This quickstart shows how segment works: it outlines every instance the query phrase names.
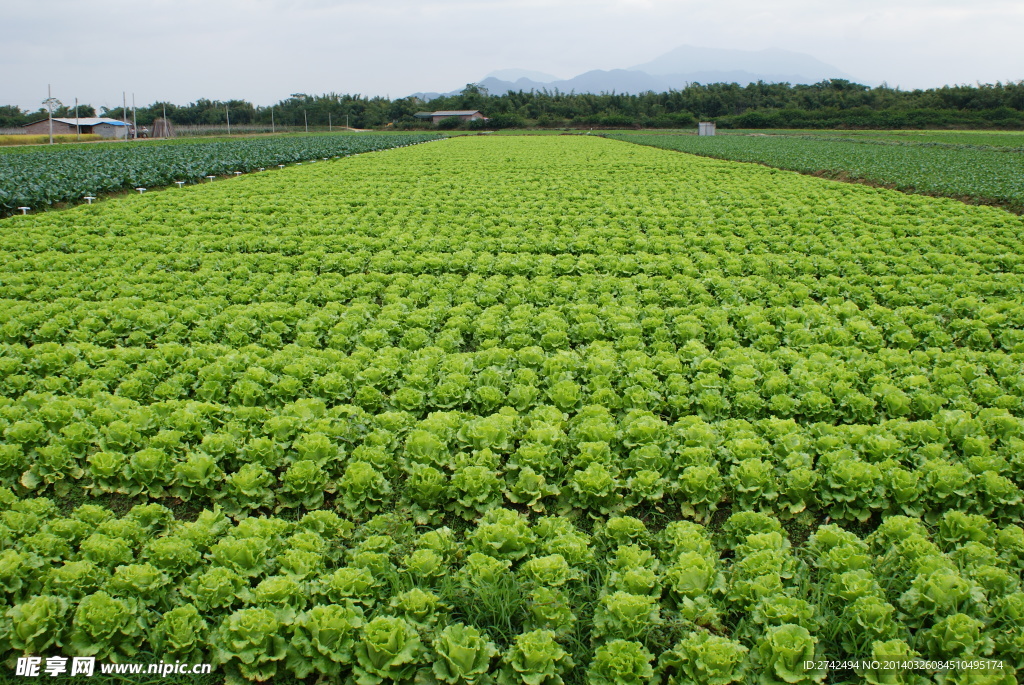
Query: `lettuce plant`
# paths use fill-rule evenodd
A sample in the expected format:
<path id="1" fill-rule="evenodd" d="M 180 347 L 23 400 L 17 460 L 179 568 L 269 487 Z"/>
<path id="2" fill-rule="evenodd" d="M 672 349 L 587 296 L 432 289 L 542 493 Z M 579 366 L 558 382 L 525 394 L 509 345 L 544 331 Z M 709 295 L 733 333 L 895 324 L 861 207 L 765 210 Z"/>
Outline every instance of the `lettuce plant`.
<path id="1" fill-rule="evenodd" d="M 414 463 L 407 467 L 407 475 L 405 481 L 404 494 L 411 502 L 411 507 L 415 521 L 419 525 L 425 525 L 439 522 L 444 513 L 447 491 L 447 478 L 443 472 L 432 466 Z"/>
<path id="2" fill-rule="evenodd" d="M 593 462 L 584 470 L 577 470 L 569 479 L 569 501 L 572 506 L 580 509 L 589 516 L 595 518 L 611 515 L 620 511 L 624 508 L 625 504 L 619 495 L 621 484 L 613 472 L 607 467 L 599 462 Z"/>
<path id="3" fill-rule="evenodd" d="M 339 604 L 354 603 L 369 608 L 373 607 L 378 600 L 378 588 L 380 583 L 375 579 L 371 571 L 365 568 L 349 567 L 342 567 L 325 577 L 321 577 L 318 592 L 331 602 Z"/>
<path id="4" fill-rule="evenodd" d="M 225 513 L 236 519 L 242 518 L 251 514 L 256 510 L 269 508 L 274 503 L 274 494 L 270 486 L 276 481 L 273 476 L 264 466 L 254 463 L 249 463 L 243 465 L 237 472 L 229 475 L 225 478 L 227 496 L 222 499 Z"/>
<path id="5" fill-rule="evenodd" d="M 863 668 L 856 671 L 869 685 L 925 685 L 931 682 L 927 677 L 909 669 L 897 669 L 885 668 L 887 663 L 912 661 L 921 657 L 920 653 L 912 650 L 903 639 L 892 639 L 885 641 L 875 641 L 871 644 L 870 657 L 870 662 L 877 662 L 878 668 Z"/>
<path id="6" fill-rule="evenodd" d="M 734 505 L 743 510 L 770 510 L 779 493 L 776 479 L 774 466 L 770 463 L 757 458 L 751 458 L 742 460 L 732 467 L 728 483 L 733 494 Z"/>
<path id="7" fill-rule="evenodd" d="M 168 491 L 173 496 L 186 501 L 197 499 L 215 498 L 224 478 L 224 474 L 215 458 L 211 456 L 200 452 L 189 454 L 186 460 L 175 463 Z"/>
<path id="8" fill-rule="evenodd" d="M 158 652 L 166 659 L 173 658 L 190 663 L 200 663 L 205 660 L 207 651 L 208 625 L 193 604 L 185 604 L 166 611 L 150 632 L 149 641 Z"/>
<path id="9" fill-rule="evenodd" d="M 909 589 L 899 597 L 899 605 L 903 612 L 904 623 L 916 629 L 929 623 L 937 616 L 962 612 L 984 602 L 984 593 L 979 587 L 963 577 L 954 570 L 947 568 L 940 568 L 929 573 L 923 573 L 914 578 Z"/>
<path id="10" fill-rule="evenodd" d="M 383 683 L 398 683 L 411 682 L 418 668 L 423 662 L 425 655 L 425 649 L 415 629 L 403 619 L 381 616 L 361 626 L 359 638 L 354 647 L 355 663 L 353 669 L 353 678 L 358 685 L 379 685 Z"/>
<path id="11" fill-rule="evenodd" d="M 569 655 L 558 643 L 554 631 L 539 629 L 518 635 L 512 644 L 502 656 L 501 663 L 497 676 L 497 685 L 563 685 L 562 674 L 573 668 L 575 664 Z"/>
<path id="12" fill-rule="evenodd" d="M 881 597 L 867 594 L 846 605 L 842 611 L 839 624 L 844 648 L 851 654 L 862 653 L 876 641 L 886 641 L 896 638 L 900 630 L 894 618 L 895 608 Z"/>
<path id="13" fill-rule="evenodd" d="M 495 471 L 484 466 L 476 465 L 469 465 L 458 469 L 451 478 L 448 490 L 449 498 L 446 508 L 465 520 L 470 521 L 487 512 L 500 506 L 502 482 Z"/>
<path id="14" fill-rule="evenodd" d="M 346 468 L 344 474 L 338 483 L 337 487 L 340 497 L 341 504 L 352 518 L 358 520 L 365 518 L 368 513 L 375 513 L 381 510 L 390 496 L 392 491 L 391 485 L 387 481 L 373 466 L 365 462 L 356 461 L 350 463 Z"/>
<path id="15" fill-rule="evenodd" d="M 431 592 L 416 588 L 412 588 L 411 590 L 395 595 L 389 603 L 392 612 L 419 629 L 429 629 L 442 617 L 444 607 L 438 596 Z"/>
<path id="16" fill-rule="evenodd" d="M 281 484 L 277 491 L 277 498 L 278 502 L 277 511 L 294 508 L 303 507 L 309 510 L 315 510 L 323 505 L 325 490 L 333 491 L 333 486 L 328 484 L 328 476 L 320 464 L 312 460 L 304 459 L 292 463 L 281 477 Z"/>
<path id="17" fill-rule="evenodd" d="M 788 683 L 792 685 L 800 685 L 823 682 L 828 672 L 824 669 L 805 668 L 805 662 L 815 662 L 817 639 L 811 636 L 806 628 L 791 624 L 787 624 L 770 628 L 758 642 L 755 651 L 752 655 L 760 670 L 762 683 Z"/>
<path id="18" fill-rule="evenodd" d="M 524 578 L 541 585 L 554 588 L 560 587 L 571 581 L 580 579 L 580 573 L 571 567 L 561 554 L 553 554 L 548 556 L 534 557 L 523 563 L 519 571 Z"/>
<path id="19" fill-rule="evenodd" d="M 569 633 L 575 626 L 578 617 L 573 613 L 571 602 L 565 593 L 557 589 L 546 587 L 540 587 L 535 589 L 530 593 L 527 605 L 527 616 L 523 624 L 530 630 L 547 630 L 561 636 Z"/>
<path id="20" fill-rule="evenodd" d="M 166 589 L 172 582 L 171 576 L 149 563 L 118 566 L 107 584 L 107 589 L 115 596 L 131 597 L 137 601 L 139 605 L 148 609 L 153 607 L 167 605 Z"/>
<path id="21" fill-rule="evenodd" d="M 646 685 L 655 679 L 655 673 L 651 663 L 655 657 L 639 642 L 616 639 L 598 647 L 587 672 L 588 682 L 594 685 Z"/>
<path id="22" fill-rule="evenodd" d="M 985 624 L 981 621 L 961 613 L 956 613 L 943 618 L 926 630 L 919 631 L 915 637 L 915 646 L 927 658 L 941 659 L 952 658 L 985 657 L 992 654 L 994 646 L 993 638 L 984 631 Z"/>
<path id="23" fill-rule="evenodd" d="M 664 678 L 666 685 L 722 685 L 745 680 L 748 666 L 748 649 L 735 640 L 711 634 L 705 631 L 691 631 L 671 649 L 662 654 L 658 663 L 658 671 Z"/>
<path id="24" fill-rule="evenodd" d="M 25 602 L 13 606 L 7 610 L 6 615 L 9 622 L 6 637 L 3 641 L 3 646 L 26 655 L 45 654 L 49 649 L 62 647 L 66 627 L 66 616 L 69 606 L 68 602 L 63 598 L 51 595 L 37 595 Z"/>
<path id="25" fill-rule="evenodd" d="M 594 615 L 593 635 L 595 640 L 613 637 L 622 637 L 628 639 L 645 638 L 649 632 L 662 623 L 659 606 L 656 598 L 646 595 L 636 595 L 619 591 L 602 597 Z"/>
<path id="26" fill-rule="evenodd" d="M 491 660 L 497 655 L 497 650 L 492 642 L 475 627 L 455 623 L 441 630 L 433 640 L 432 644 L 435 655 L 432 671 L 438 682 L 454 685 L 470 685 L 488 683 L 492 681 L 489 673 Z"/>
<path id="27" fill-rule="evenodd" d="M 528 555 L 533 549 L 536 539 L 525 518 L 515 510 L 501 509 L 494 509 L 485 514 L 474 531 L 466 537 L 469 548 L 495 558 L 517 561 Z"/>
<path id="28" fill-rule="evenodd" d="M 240 609 L 224 619 L 219 626 L 212 642 L 214 649 L 210 663 L 225 666 L 229 674 L 236 673 L 248 681 L 264 682 L 270 680 L 278 674 L 278 668 L 287 655 L 287 642 L 281 634 L 282 626 L 271 610 L 263 608 Z"/>
<path id="29" fill-rule="evenodd" d="M 357 631 L 363 624 L 363 613 L 358 607 L 351 605 L 326 604 L 316 606 L 297 617 L 290 626 L 291 636 L 288 642 L 288 651 L 285 663 L 286 668 L 298 678 L 305 678 L 314 673 L 324 676 L 335 677 L 340 675 L 342 668 L 352 664 Z"/>
<path id="30" fill-rule="evenodd" d="M 556 497 L 562 492 L 555 484 L 549 484 L 545 476 L 537 472 L 530 466 L 518 470 L 514 480 L 509 480 L 503 491 L 507 499 L 514 504 L 523 504 L 535 512 L 544 513 L 547 507 L 543 499 Z"/>
<path id="31" fill-rule="evenodd" d="M 83 598 L 75 613 L 69 643 L 74 653 L 81 656 L 93 656 L 100 660 L 117 662 L 131 659 L 138 651 L 142 643 L 145 618 L 143 611 L 134 600 L 114 598 L 101 591 Z"/>
<path id="32" fill-rule="evenodd" d="M 258 537 L 245 538 L 241 537 L 228 536 L 221 539 L 210 547 L 209 557 L 217 564 L 230 569 L 246 577 L 254 577 L 262 575 L 269 569 L 270 561 L 270 546 L 266 539 Z"/>
<path id="33" fill-rule="evenodd" d="M 251 592 L 246 578 L 235 571 L 221 566 L 213 566 L 204 570 L 198 571 L 181 584 L 181 594 L 190 599 L 199 610 L 206 612 L 229 609 L 238 603 L 251 599 Z"/>
<path id="34" fill-rule="evenodd" d="M 689 466 L 684 470 L 678 483 L 679 496 L 681 500 L 681 512 L 683 516 L 690 517 L 699 522 L 706 523 L 717 509 L 722 499 L 723 481 L 716 467 L 706 464 L 705 466 Z"/>

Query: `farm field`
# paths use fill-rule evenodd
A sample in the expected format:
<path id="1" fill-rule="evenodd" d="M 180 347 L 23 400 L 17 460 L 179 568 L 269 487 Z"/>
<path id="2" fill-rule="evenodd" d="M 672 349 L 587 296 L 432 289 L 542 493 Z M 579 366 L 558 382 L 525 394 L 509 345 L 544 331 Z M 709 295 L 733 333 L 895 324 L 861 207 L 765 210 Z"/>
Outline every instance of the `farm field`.
<path id="1" fill-rule="evenodd" d="M 864 131 L 814 131 L 804 130 L 793 134 L 817 137 L 840 138 L 852 140 L 874 140 L 907 144 L 930 144 L 994 148 L 1007 150 L 1024 151 L 1024 133 L 1017 131 L 940 131 L 930 130 Z"/>
<path id="2" fill-rule="evenodd" d="M 0 216 L 14 213 L 18 207 L 44 208 L 55 204 L 81 202 L 85 196 L 93 196 L 140 187 L 151 188 L 170 185 L 177 181 L 193 184 L 201 182 L 210 175 L 219 176 L 288 164 L 345 156 L 439 139 L 436 134 L 388 135 L 340 135 L 285 136 L 272 138 L 240 138 L 208 142 L 163 141 L 118 143 L 27 150 L 19 154 L 0 154 Z"/>
<path id="3" fill-rule="evenodd" d="M 1008 212 L 589 136 L 466 136 L 214 183 L 2 220 L 0 236 L 0 538 L 0 660 L 11 666 L 18 656 L 93 656 L 100 662 L 209 662 L 232 682 L 477 683 L 791 683 L 1015 683 L 1024 663 L 1024 423 L 1024 219 Z M 916 671 L 882 664 L 927 659 Z"/>
<path id="4" fill-rule="evenodd" d="M 1024 155 L 1017 146 L 1022 142 L 1019 134 L 974 134 L 991 143 L 1005 140 L 1009 147 L 977 144 L 978 138 L 963 138 L 969 134 L 955 133 L 922 134 L 923 141 L 916 137 L 897 137 L 897 133 L 872 139 L 867 132 L 842 137 L 833 132 L 820 132 L 815 135 L 717 135 L 712 137 L 633 134 L 612 134 L 612 138 L 700 155 L 746 162 L 753 162 L 806 173 L 815 173 L 871 182 L 893 187 L 906 191 L 1000 204 L 1016 211 L 1024 210 Z M 960 142 L 937 143 L 937 138 Z"/>

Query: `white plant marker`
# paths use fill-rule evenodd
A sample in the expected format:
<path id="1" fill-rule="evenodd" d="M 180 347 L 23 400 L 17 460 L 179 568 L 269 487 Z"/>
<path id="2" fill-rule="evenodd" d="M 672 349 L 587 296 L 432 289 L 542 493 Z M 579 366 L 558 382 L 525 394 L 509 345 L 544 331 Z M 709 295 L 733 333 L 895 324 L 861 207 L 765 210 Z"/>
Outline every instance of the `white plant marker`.
<path id="1" fill-rule="evenodd" d="M 284 164 L 279 164 L 278 167 L 282 169 L 286 167 L 285 166 Z"/>
<path id="2" fill-rule="evenodd" d="M 26 215 L 30 209 L 30 207 L 18 207 L 19 211 L 20 209 L 22 213 L 22 215 Z"/>
<path id="3" fill-rule="evenodd" d="M 175 181 L 175 182 L 179 188 L 182 188 L 185 182 L 186 181 Z"/>
<path id="4" fill-rule="evenodd" d="M 217 177 L 214 175 L 209 175 L 205 177 L 211 182 Z"/>
<path id="5" fill-rule="evenodd" d="M 143 187 L 136 187 L 138 188 L 134 188 L 139 192 L 140 195 L 144 193 L 147 189 Z"/>
<path id="6" fill-rule="evenodd" d="M 241 175 L 244 172 L 238 171 L 234 171 L 236 172 L 233 172 L 236 177 Z"/>
<path id="7" fill-rule="evenodd" d="M 86 196 L 83 198 L 87 203 L 87 204 L 91 205 L 92 203 L 96 198 L 95 196 Z"/>

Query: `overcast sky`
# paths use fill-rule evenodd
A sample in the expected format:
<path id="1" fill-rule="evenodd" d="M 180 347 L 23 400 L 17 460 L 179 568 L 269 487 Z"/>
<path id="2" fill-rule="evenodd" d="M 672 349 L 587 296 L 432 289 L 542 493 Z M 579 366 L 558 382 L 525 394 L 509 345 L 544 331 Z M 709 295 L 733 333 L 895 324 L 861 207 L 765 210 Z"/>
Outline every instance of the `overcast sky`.
<path id="1" fill-rule="evenodd" d="M 865 82 L 911 88 L 1024 79 L 1024 2 L 1017 0 L 718 0 L 388 0 L 109 0 L 99 3 L 65 0 L 0 0 L 3 34 L 0 44 L 0 103 L 36 110 L 46 96 L 47 83 L 62 102 L 120 106 L 123 90 L 140 105 L 162 100 L 183 104 L 199 99 L 245 99 L 260 105 L 272 104 L 296 92 L 406 96 L 416 91 L 453 91 L 498 69 L 524 68 L 568 78 L 592 69 L 624 68 L 646 62 L 682 44 L 740 49 L 781 48 L 810 54 Z"/>

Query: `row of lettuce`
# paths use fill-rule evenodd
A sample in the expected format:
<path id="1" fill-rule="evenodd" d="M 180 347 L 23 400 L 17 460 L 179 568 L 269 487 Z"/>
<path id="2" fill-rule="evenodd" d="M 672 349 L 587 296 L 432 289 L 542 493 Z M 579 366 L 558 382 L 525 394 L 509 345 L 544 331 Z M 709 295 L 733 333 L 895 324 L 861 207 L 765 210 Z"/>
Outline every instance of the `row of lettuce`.
<path id="1" fill-rule="evenodd" d="M 953 146 L 906 142 L 897 145 L 881 140 L 755 135 L 714 137 L 613 134 L 614 139 L 723 159 L 758 163 L 806 173 L 828 172 L 917 192 L 1008 203 L 1018 208 L 1024 208 L 1024 157 L 1017 148 L 1002 150 L 985 147 Z"/>
<path id="2" fill-rule="evenodd" d="M 95 504 L 82 505 L 64 517 L 47 498 L 24 499 L 0 489 L 0 590 L 10 607 L 4 612 L 0 652 L 10 657 L 56 651 L 108 661 L 136 661 L 142 652 L 191 663 L 210 661 L 230 672 L 259 682 L 283 675 L 352 676 L 357 683 L 403 682 L 480 683 L 559 683 L 572 668 L 586 669 L 590 683 L 689 683 L 724 685 L 756 672 L 762 683 L 822 683 L 829 671 L 810 661 L 857 659 L 857 674 L 871 685 L 924 682 L 934 673 L 945 683 L 1015 683 L 1014 670 L 1024 665 L 1024 601 L 1019 574 L 1024 567 L 1024 531 L 1015 524 L 1000 528 L 984 516 L 948 511 L 932 527 L 912 517 L 892 516 L 864 539 L 834 524 L 818 526 L 800 549 L 793 548 L 777 519 L 758 512 L 733 513 L 715 532 L 693 522 L 674 521 L 655 533 L 636 517 L 611 517 L 587 533 L 563 517 L 528 518 L 510 509 L 493 509 L 460 535 L 445 526 L 419 530 L 401 512 L 381 515 L 358 527 L 325 508 L 296 519 L 249 517 L 234 525 L 216 506 L 189 523 L 174 520 L 170 510 L 155 504 L 137 506 L 121 518 Z M 915 660 L 972 662 L 971 668 L 892 668 L 884 663 Z"/>
<path id="3" fill-rule="evenodd" d="M 441 296 L 425 301 L 416 290 L 397 287 L 383 279 L 343 277 L 331 285 L 347 292 L 346 303 L 333 301 L 325 292 L 323 304 L 306 301 L 292 305 L 282 302 L 235 303 L 239 297 L 179 297 L 169 302 L 154 302 L 134 297 L 115 297 L 100 303 L 79 296 L 40 301 L 8 297 L 0 314 L 0 342 L 36 345 L 43 343 L 93 343 L 110 347 L 172 342 L 190 345 L 214 343 L 238 347 L 253 343 L 273 348 L 294 344 L 312 348 L 326 347 L 350 353 L 357 347 L 382 348 L 398 346 L 411 350 L 434 346 L 450 351 L 471 350 L 498 346 L 516 349 L 538 346 L 547 351 L 570 350 L 596 342 L 648 353 L 667 352 L 690 344 L 716 348 L 743 346 L 759 353 L 788 349 L 798 354 L 814 349 L 835 350 L 858 348 L 872 354 L 882 348 L 928 351 L 958 349 L 1024 351 L 1024 306 L 1012 297 L 992 296 L 992 303 L 975 296 L 956 297 L 922 306 L 912 302 L 892 307 L 829 296 L 819 303 L 794 286 L 787 300 L 768 305 L 738 301 L 726 305 L 695 293 L 693 304 L 617 301 L 609 296 L 603 305 L 583 299 L 555 305 L 551 292 L 564 284 L 533 281 L 520 289 L 516 279 L 466 279 L 472 285 L 482 286 L 469 301 Z M 603 279 L 602 288 L 620 290 L 637 287 L 636 279 Z M 684 289 L 685 280 L 665 278 L 654 283 Z M 14 277 L 2 289 L 13 296 L 22 288 Z M 362 293 L 380 290 L 387 300 L 383 306 Z M 488 292 L 500 288 L 502 302 Z M 671 297 L 667 286 L 662 294 Z"/>
<path id="4" fill-rule="evenodd" d="M 536 369 L 522 368 L 538 383 L 505 394 L 491 384 L 476 388 L 477 408 L 427 412 L 382 405 L 383 394 L 368 384 L 355 393 L 363 405 L 343 402 L 337 396 L 307 397 L 271 406 L 254 394 L 266 369 L 241 367 L 229 404 L 180 398 L 141 403 L 127 396 L 136 379 L 124 378 L 115 395 L 85 381 L 79 394 L 30 391 L 0 399 L 0 477 L 23 494 L 120 494 L 154 499 L 173 498 L 207 506 L 217 501 L 234 517 L 265 511 L 312 510 L 329 501 L 356 520 L 396 504 L 412 507 L 421 523 L 437 522 L 449 512 L 470 521 L 494 507 L 519 505 L 540 513 L 570 512 L 600 518 L 627 510 L 663 509 L 705 522 L 724 504 L 772 512 L 788 518 L 807 509 L 843 522 L 865 522 L 880 514 L 924 515 L 931 519 L 950 508 L 1011 521 L 1020 517 L 1024 471 L 1024 430 L 1017 416 L 1001 406 L 979 406 L 959 372 L 956 387 L 969 395 L 949 408 L 928 406 L 927 419 L 899 415 L 919 403 L 891 384 L 875 397 L 888 418 L 873 416 L 867 424 L 778 417 L 741 419 L 734 407 L 727 416 L 701 415 L 688 404 L 674 422 L 648 409 L 641 390 L 631 386 L 621 398 L 608 388 L 598 388 L 584 405 L 578 385 L 568 380 L 539 383 Z M 412 404 L 428 391 L 407 387 L 392 395 L 397 405 Z M 503 403 L 531 394 L 536 401 L 520 410 Z M 335 388 L 330 378 L 322 376 L 311 388 Z M 202 376 L 228 369 L 219 358 Z M 479 379 L 499 375 L 494 366 L 480 370 Z M 445 381 L 435 386 L 438 392 L 451 392 Z M 810 405 L 815 391 L 808 391 L 801 401 Z M 100 367 L 121 374 L 123 365 Z M 977 368 L 964 365 L 958 371 L 974 374 Z M 615 407 L 620 398 L 633 406 Z"/>
<path id="5" fill-rule="evenodd" d="M 90 148 L 73 148 L 0 155 L 0 216 L 11 214 L 19 207 L 41 208 L 58 203 L 78 203 L 85 197 L 141 187 L 152 188 L 171 185 L 177 181 L 197 184 L 210 175 L 220 176 L 272 167 L 381 150 L 438 139 L 437 135 L 413 134 L 407 135 L 330 136 L 300 136 L 270 139 L 243 139 L 206 143 Z"/>

